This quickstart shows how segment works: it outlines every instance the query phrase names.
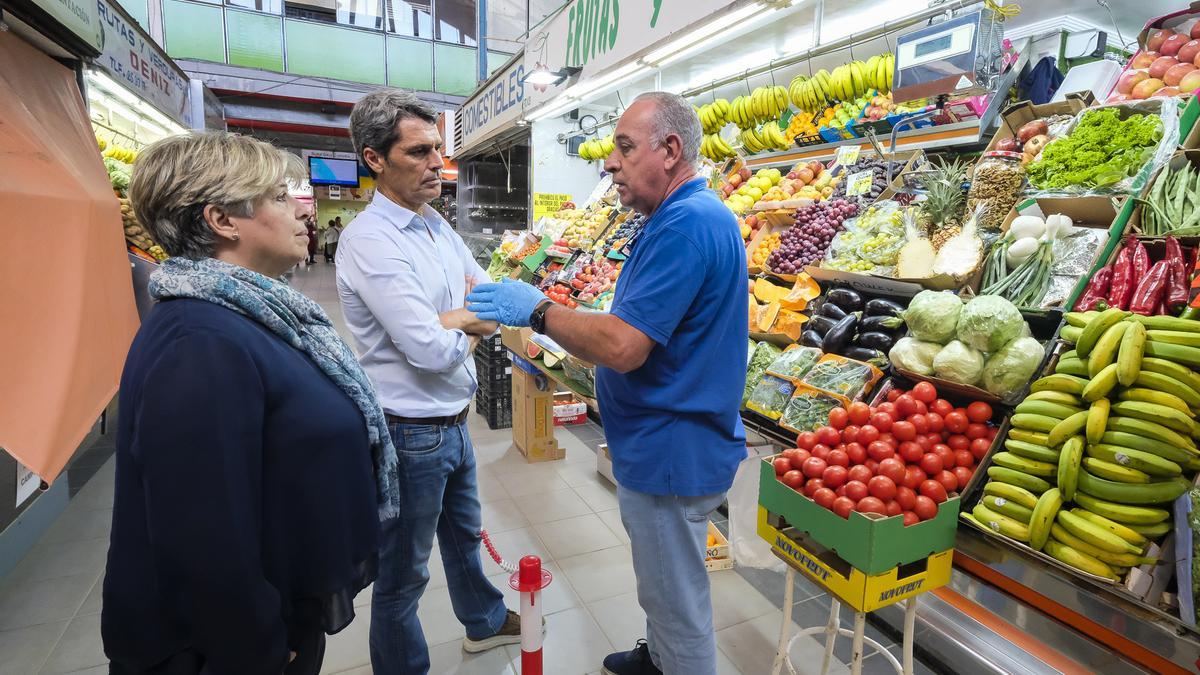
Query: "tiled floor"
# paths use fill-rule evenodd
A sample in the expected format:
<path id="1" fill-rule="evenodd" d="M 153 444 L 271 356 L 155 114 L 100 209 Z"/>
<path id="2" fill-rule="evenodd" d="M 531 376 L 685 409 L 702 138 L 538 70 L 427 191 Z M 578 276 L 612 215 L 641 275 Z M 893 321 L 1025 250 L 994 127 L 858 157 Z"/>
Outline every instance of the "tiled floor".
<path id="1" fill-rule="evenodd" d="M 594 423 L 559 431 L 560 443 L 568 450 L 565 461 L 530 466 L 512 446 L 510 430 L 489 430 L 481 417 L 472 413 L 469 420 L 479 466 L 483 520 L 497 549 L 508 558 L 537 553 L 555 576 L 544 597 L 548 626 L 544 648 L 545 672 L 560 675 L 587 675 L 599 671 L 603 657 L 614 650 L 631 648 L 644 631 L 644 615 L 637 601 L 628 539 L 620 523 L 613 486 L 595 472 L 595 449 L 603 433 Z M 99 632 L 100 590 L 110 523 L 114 475 L 112 460 L 98 467 L 55 524 L 0 585 L 0 673 L 107 673 Z M 783 576 L 777 573 L 740 568 L 711 574 L 720 673 L 768 674 L 780 628 Z M 431 580 L 418 612 L 432 653 L 432 673 L 516 674 L 519 670 L 519 646 L 469 656 L 460 649 L 463 630 L 450 609 L 445 578 L 435 546 L 430 566 Z M 370 616 L 370 589 L 356 599 L 358 617 L 347 629 L 329 639 L 323 673 L 369 674 L 367 639 Z M 321 262 L 311 269 L 299 268 L 293 282 L 329 310 L 334 323 L 342 326 L 330 267 Z M 830 601 L 804 579 L 797 581 L 795 620 L 801 628 L 825 623 Z M 804 638 L 792 653 L 801 672 L 815 672 L 823 649 L 814 639 Z M 516 593 L 508 589 L 502 569 L 486 560 L 493 583 L 504 590 L 512 607 L 517 607 Z M 864 673 L 887 672 L 882 658 L 867 658 Z M 869 634 L 890 646 L 895 641 L 869 628 Z M 844 640 L 837 653 L 847 659 L 849 643 Z M 848 672 L 840 661 L 831 672 Z"/>

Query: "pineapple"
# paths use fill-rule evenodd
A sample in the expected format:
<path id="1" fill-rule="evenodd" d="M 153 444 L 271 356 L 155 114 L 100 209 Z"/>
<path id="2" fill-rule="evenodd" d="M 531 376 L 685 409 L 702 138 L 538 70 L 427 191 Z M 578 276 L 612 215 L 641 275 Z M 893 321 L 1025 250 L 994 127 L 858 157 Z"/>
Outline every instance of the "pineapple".
<path id="1" fill-rule="evenodd" d="M 939 249 L 947 241 L 962 231 L 960 223 L 965 203 L 965 196 L 961 188 L 965 175 L 966 163 L 955 160 L 932 169 L 926 182 L 927 194 L 921 208 L 924 215 L 924 224 L 935 249 Z"/>

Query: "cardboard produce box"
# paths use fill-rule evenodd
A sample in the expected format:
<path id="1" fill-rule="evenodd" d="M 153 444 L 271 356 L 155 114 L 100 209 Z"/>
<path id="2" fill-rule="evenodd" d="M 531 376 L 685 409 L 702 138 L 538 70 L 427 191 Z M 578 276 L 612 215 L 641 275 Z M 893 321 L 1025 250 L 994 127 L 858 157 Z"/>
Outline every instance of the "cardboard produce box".
<path id="1" fill-rule="evenodd" d="M 515 356 L 512 380 L 512 414 L 514 442 L 529 462 L 535 462 L 556 460 L 565 458 L 565 449 L 559 446 L 554 436 L 553 409 L 554 398 L 545 377 L 536 371 L 533 365 Z"/>
<path id="2" fill-rule="evenodd" d="M 1029 101 L 1020 101 L 1006 108 L 1001 114 L 1001 123 L 984 152 L 994 151 L 1001 140 L 1014 137 L 1022 126 L 1029 122 L 1055 115 L 1063 115 L 1074 116 L 1084 109 L 1094 104 L 1095 99 L 1090 91 L 1067 94 L 1065 101 L 1037 105 Z"/>
<path id="3" fill-rule="evenodd" d="M 553 422 L 555 426 L 562 426 L 584 424 L 587 420 L 587 404 L 577 400 L 571 392 L 561 392 L 554 395 L 553 414 Z"/>

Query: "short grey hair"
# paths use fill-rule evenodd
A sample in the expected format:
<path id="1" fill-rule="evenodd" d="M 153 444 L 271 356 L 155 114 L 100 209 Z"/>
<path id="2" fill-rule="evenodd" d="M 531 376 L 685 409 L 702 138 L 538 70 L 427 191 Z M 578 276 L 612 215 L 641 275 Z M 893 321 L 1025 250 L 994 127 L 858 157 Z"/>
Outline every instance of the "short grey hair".
<path id="1" fill-rule="evenodd" d="M 209 205 L 218 205 L 236 217 L 253 218 L 255 206 L 281 183 L 291 180 L 298 183 L 306 178 L 305 169 L 299 157 L 260 140 L 227 132 L 209 132 L 178 135 L 155 142 L 140 152 L 133 169 L 129 190 L 130 201 L 136 218 L 168 255 L 196 259 L 214 256 L 217 237 L 204 218 L 204 208 Z"/>
<path id="2" fill-rule="evenodd" d="M 646 100 L 655 103 L 655 110 L 652 120 L 653 129 L 652 142 L 660 146 L 671 133 L 678 135 L 681 140 L 683 160 L 690 165 L 694 165 L 698 162 L 700 144 L 702 139 L 702 127 L 695 109 L 683 97 L 667 92 L 656 91 L 640 94 L 634 101 Z"/>
<path id="3" fill-rule="evenodd" d="M 371 148 L 385 157 L 399 139 L 398 124 L 402 119 L 415 118 L 435 125 L 437 121 L 437 114 L 434 108 L 411 92 L 399 89 L 385 88 L 370 93 L 355 104 L 350 115 L 350 134 L 358 159 L 371 172 L 372 178 L 376 175 L 364 158 L 365 148 Z"/>

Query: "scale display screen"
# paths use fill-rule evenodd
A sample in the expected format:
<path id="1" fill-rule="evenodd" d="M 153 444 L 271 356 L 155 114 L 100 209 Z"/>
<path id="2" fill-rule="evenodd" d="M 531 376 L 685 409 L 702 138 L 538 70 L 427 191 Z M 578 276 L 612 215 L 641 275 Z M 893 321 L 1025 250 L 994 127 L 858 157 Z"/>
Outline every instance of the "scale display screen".
<path id="1" fill-rule="evenodd" d="M 950 33 L 916 44 L 914 50 L 914 56 L 918 58 L 936 52 L 948 49 L 952 46 L 953 37 Z"/>

